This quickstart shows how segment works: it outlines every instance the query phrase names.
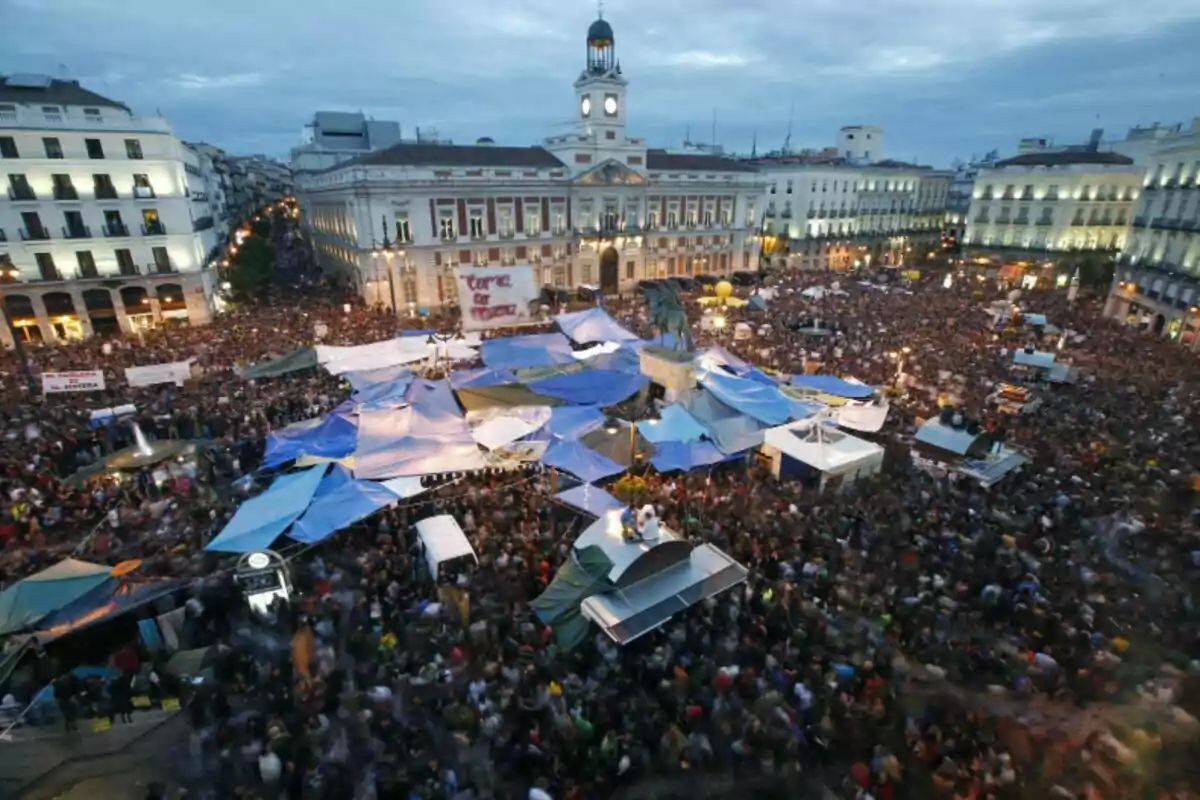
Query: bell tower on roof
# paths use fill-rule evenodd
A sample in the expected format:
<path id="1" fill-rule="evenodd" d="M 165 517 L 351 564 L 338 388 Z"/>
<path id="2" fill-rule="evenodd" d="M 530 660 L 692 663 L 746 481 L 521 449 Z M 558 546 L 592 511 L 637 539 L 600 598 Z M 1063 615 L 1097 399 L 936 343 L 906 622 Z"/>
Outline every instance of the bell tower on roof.
<path id="1" fill-rule="evenodd" d="M 627 83 L 621 74 L 621 69 L 615 54 L 615 36 L 611 25 L 601 16 L 589 26 L 586 41 L 586 61 L 585 68 L 575 83 L 578 107 L 580 131 L 593 135 L 602 142 L 623 141 L 625 124 Z"/>

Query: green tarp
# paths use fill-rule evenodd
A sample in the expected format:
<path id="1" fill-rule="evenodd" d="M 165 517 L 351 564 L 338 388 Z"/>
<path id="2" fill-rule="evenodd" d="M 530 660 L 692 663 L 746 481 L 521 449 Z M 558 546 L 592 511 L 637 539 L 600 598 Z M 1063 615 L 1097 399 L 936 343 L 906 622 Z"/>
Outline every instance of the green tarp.
<path id="1" fill-rule="evenodd" d="M 461 406 L 468 412 L 483 410 L 491 408 L 514 408 L 524 406 L 544 406 L 553 407 L 562 405 L 561 400 L 537 394 L 521 384 L 509 384 L 509 385 L 460 389 L 455 391 Z"/>
<path id="2" fill-rule="evenodd" d="M 301 347 L 287 354 L 245 367 L 239 368 L 237 373 L 246 380 L 276 377 L 317 366 L 317 357 L 315 349 L 311 347 Z"/>
<path id="3" fill-rule="evenodd" d="M 557 572 L 554 579 L 544 592 L 530 604 L 539 619 L 553 629 L 557 643 L 563 650 L 571 650 L 584 641 L 588 633 L 589 621 L 581 615 L 580 604 L 591 596 L 612 587 L 603 577 L 611 571 L 613 564 L 600 547 L 592 545 L 577 552 Z"/>

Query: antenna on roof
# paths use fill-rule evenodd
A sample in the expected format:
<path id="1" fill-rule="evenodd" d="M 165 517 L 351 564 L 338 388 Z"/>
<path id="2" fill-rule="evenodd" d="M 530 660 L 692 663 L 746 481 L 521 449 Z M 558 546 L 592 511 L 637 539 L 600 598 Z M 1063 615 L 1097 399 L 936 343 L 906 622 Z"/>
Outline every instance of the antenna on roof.
<path id="1" fill-rule="evenodd" d="M 598 0 L 597 4 L 598 6 L 598 18 L 603 20 L 603 0 Z"/>
<path id="2" fill-rule="evenodd" d="M 784 144 L 782 149 L 784 154 L 790 152 L 790 143 L 792 135 L 793 127 L 795 105 L 793 99 L 790 105 L 787 133 Z"/>
<path id="3" fill-rule="evenodd" d="M 716 144 L 716 128 L 717 114 L 717 110 L 714 106 L 712 120 L 711 132 L 710 145 L 715 146 Z"/>
<path id="4" fill-rule="evenodd" d="M 756 158 L 757 154 L 757 135 L 756 131 L 753 133 L 752 144 L 751 158 Z"/>

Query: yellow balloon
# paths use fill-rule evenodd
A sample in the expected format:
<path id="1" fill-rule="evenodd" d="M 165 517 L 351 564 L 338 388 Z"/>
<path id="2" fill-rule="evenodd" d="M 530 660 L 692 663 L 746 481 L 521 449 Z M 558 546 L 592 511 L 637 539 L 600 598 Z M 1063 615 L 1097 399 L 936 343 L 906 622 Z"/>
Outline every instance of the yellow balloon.
<path id="1" fill-rule="evenodd" d="M 733 294 L 733 286 L 727 281 L 720 281 L 715 288 L 715 293 L 718 298 L 725 299 L 729 297 Z"/>

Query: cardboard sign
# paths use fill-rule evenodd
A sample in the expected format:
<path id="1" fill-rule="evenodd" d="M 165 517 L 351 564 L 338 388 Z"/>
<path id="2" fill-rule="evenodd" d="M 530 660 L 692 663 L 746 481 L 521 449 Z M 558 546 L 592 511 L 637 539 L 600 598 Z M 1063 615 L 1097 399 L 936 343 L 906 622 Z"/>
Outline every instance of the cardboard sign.
<path id="1" fill-rule="evenodd" d="M 102 370 L 79 370 L 66 372 L 48 372 L 42 373 L 43 394 L 71 392 L 78 392 L 101 391 L 105 389 L 105 378 Z"/>

